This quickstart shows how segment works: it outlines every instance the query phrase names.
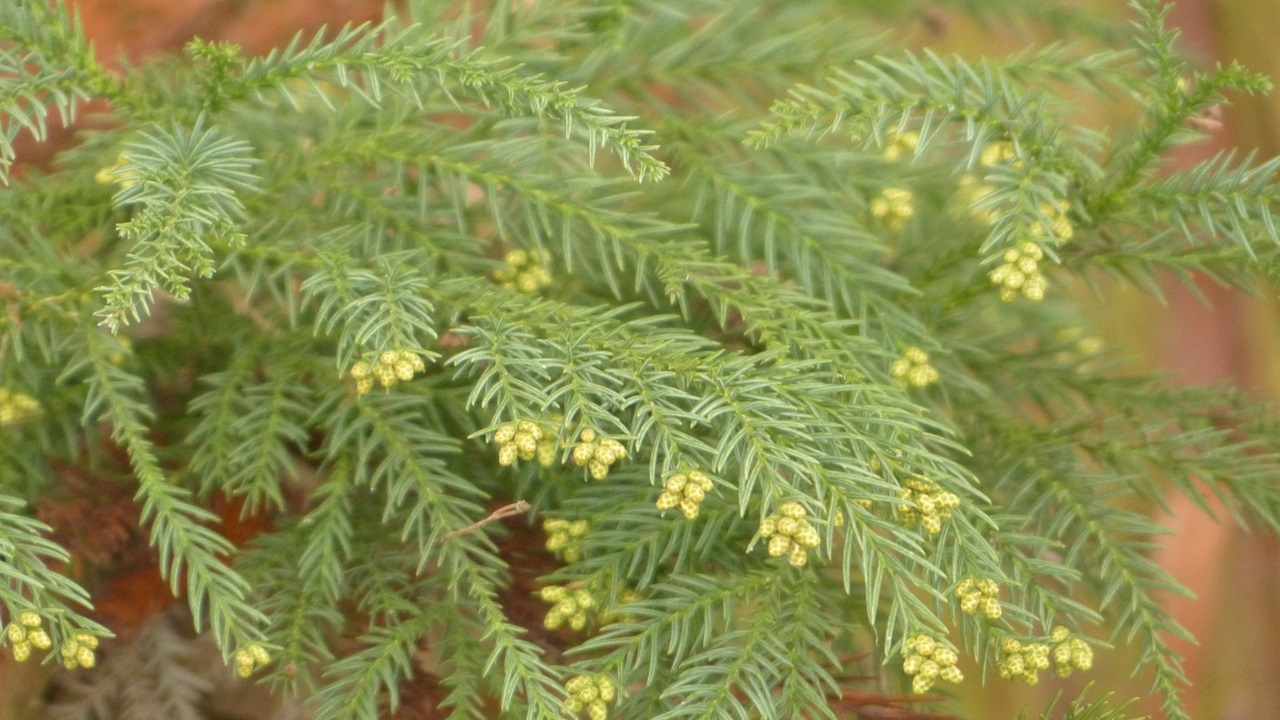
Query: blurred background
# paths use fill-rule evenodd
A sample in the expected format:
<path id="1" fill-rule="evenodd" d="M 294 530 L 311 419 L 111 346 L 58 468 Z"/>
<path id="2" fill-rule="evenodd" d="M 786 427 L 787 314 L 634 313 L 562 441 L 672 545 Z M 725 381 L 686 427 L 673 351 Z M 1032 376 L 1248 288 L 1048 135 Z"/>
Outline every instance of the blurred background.
<path id="1" fill-rule="evenodd" d="M 1166 538 L 1159 560 L 1198 596 L 1195 601 L 1169 596 L 1167 605 L 1200 642 L 1182 647 L 1192 685 L 1185 694 L 1193 715 L 1200 720 L 1262 720 L 1280 716 L 1280 541 L 1211 518 L 1188 504 L 1175 502 L 1164 523 L 1176 532 Z M 1280 400 L 1280 354 L 1277 347 L 1277 307 L 1270 297 L 1250 297 L 1203 282 L 1200 287 L 1209 305 L 1171 281 L 1164 305 L 1122 288 L 1081 296 L 1095 307 L 1102 331 L 1111 344 L 1126 347 L 1145 367 L 1166 371 L 1174 382 L 1192 384 L 1229 382 L 1268 399 Z M 175 49 L 194 36 L 241 44 L 249 55 L 264 53 L 299 31 L 379 18 L 383 0 L 73 0 L 102 61 L 115 66 Z M 1237 59 L 1250 68 L 1280 79 L 1280 0 L 1174 0 L 1171 21 L 1182 30 L 1185 51 L 1202 66 Z M 1044 28 L 983 26 L 968 20 L 956 6 L 985 4 L 980 0 L 931 3 L 905 0 L 903 35 L 910 43 L 972 57 L 997 54 L 1049 37 Z M 1209 139 L 1180 149 L 1171 160 L 1180 166 L 1200 161 L 1227 147 L 1256 148 L 1264 155 L 1280 154 L 1280 93 L 1269 97 L 1239 98 L 1218 117 L 1206 118 Z M 1014 688 L 999 681 L 964 698 L 965 713 L 972 718 L 1014 718 L 1027 700 L 1040 707 L 1063 685 L 1053 682 L 1037 688 Z M 1150 678 L 1128 676 L 1135 659 L 1120 647 L 1101 653 L 1095 670 L 1079 680 L 1095 679 L 1125 695 L 1146 696 Z M 24 717 L 23 685 L 8 668 L 0 670 L 0 717 Z M 1083 108 L 1083 120 L 1093 127 L 1118 128 L 1131 121 L 1135 107 L 1097 104 Z M 45 144 L 20 146 L 18 157 L 26 163 L 42 164 L 71 139 L 66 131 Z M 1076 5 L 1118 24 L 1125 22 L 1125 4 L 1119 0 L 1079 0 Z M 166 587 L 128 589 L 117 602 L 126 605 L 162 604 Z M 1155 699 L 1135 707 L 1135 713 L 1162 717 Z M 253 717 L 229 707 L 225 717 Z M 996 5 L 1016 8 L 1017 0 L 997 0 Z"/>

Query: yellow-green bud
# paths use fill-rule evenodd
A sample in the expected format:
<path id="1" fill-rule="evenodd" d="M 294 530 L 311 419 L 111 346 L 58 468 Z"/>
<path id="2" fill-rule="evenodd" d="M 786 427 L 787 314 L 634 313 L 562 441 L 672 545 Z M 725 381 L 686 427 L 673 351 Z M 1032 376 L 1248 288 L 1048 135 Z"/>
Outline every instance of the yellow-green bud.
<path id="1" fill-rule="evenodd" d="M 927 635 L 923 635 L 918 637 L 915 643 L 915 651 L 922 656 L 929 657 L 933 655 L 938 646 L 937 640 Z"/>
<path id="2" fill-rule="evenodd" d="M 498 461 L 501 466 L 510 466 L 514 464 L 518 455 L 518 451 L 514 444 L 505 444 L 499 447 Z"/>
<path id="3" fill-rule="evenodd" d="M 795 567 L 802 567 L 807 564 L 808 554 L 804 547 L 794 543 L 791 548 L 788 560 L 791 565 Z"/>
<path id="4" fill-rule="evenodd" d="M 37 628 L 30 631 L 27 636 L 27 639 L 35 648 L 43 650 L 50 648 L 52 643 L 48 634 L 42 629 Z"/>
<path id="5" fill-rule="evenodd" d="M 656 506 L 659 510 L 664 511 L 671 509 L 681 504 L 682 500 L 678 495 L 670 491 L 664 491 L 659 496 L 656 502 Z"/>
<path id="6" fill-rule="evenodd" d="M 993 597 L 987 597 L 983 604 L 983 612 L 990 620 L 998 620 L 1002 615 L 1002 606 L 998 599 Z"/>
<path id="7" fill-rule="evenodd" d="M 598 481 L 605 479 L 608 474 L 609 468 L 608 464 L 593 460 L 588 465 L 589 472 L 592 478 Z"/>
<path id="8" fill-rule="evenodd" d="M 789 501 L 781 504 L 778 509 L 780 515 L 787 519 L 799 520 L 805 518 L 807 513 L 803 506 L 796 502 Z"/>
<path id="9" fill-rule="evenodd" d="M 772 557 L 781 557 L 787 553 L 792 543 L 789 537 L 782 535 L 775 535 L 770 538 L 767 548 L 768 554 Z"/>

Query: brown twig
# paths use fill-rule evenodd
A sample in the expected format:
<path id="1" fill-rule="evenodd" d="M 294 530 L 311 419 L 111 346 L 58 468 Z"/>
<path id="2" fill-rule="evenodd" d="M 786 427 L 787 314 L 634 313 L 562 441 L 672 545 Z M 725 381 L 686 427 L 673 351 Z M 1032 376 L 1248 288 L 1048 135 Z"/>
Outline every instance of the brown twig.
<path id="1" fill-rule="evenodd" d="M 467 526 L 444 534 L 440 537 L 441 541 L 470 532 L 492 522 L 527 511 L 531 506 L 526 501 L 520 500 L 496 509 L 484 518 Z"/>

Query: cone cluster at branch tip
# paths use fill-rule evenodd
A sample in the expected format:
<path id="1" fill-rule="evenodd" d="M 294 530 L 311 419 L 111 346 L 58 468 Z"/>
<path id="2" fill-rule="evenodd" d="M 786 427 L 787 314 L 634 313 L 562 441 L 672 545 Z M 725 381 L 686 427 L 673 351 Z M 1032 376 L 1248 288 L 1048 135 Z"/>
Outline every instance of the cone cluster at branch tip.
<path id="1" fill-rule="evenodd" d="M 520 420 L 499 426 L 492 439 L 499 447 L 498 459 L 500 466 L 512 466 L 518 460 L 530 460 L 536 457 L 540 465 L 545 467 L 551 465 L 555 458 L 555 440 L 535 422 L 528 420 Z"/>
<path id="2" fill-rule="evenodd" d="M 362 360 L 355 363 L 349 371 L 350 377 L 356 381 L 357 391 L 361 396 L 373 390 L 375 379 L 380 387 L 389 388 L 400 382 L 406 382 L 412 379 L 414 375 L 425 371 L 425 362 L 418 354 L 408 351 L 389 350 L 381 353 L 372 364 Z"/>
<path id="3" fill-rule="evenodd" d="M 698 517 L 701 504 L 706 495 L 713 487 L 713 482 L 707 475 L 698 471 L 674 474 L 666 479 L 664 490 L 657 499 L 656 505 L 659 510 L 664 511 L 678 506 L 688 520 L 694 520 Z"/>
<path id="4" fill-rule="evenodd" d="M 52 640 L 42 626 L 42 618 L 32 610 L 19 613 L 17 620 L 9 624 L 6 629 L 6 635 L 15 660 L 23 663 L 30 655 L 33 648 L 43 650 L 49 649 L 52 644 Z M 90 650 L 88 667 L 92 667 L 93 663 L 92 651 Z"/>
<path id="5" fill-rule="evenodd" d="M 998 598 L 999 592 L 999 586 L 994 580 L 988 579 L 974 580 L 966 577 L 955 590 L 956 594 L 961 600 L 960 607 L 963 612 L 972 615 L 982 614 L 991 620 L 998 620 L 1003 614 L 1001 603 Z"/>
<path id="6" fill-rule="evenodd" d="M 890 187 L 882 190 L 880 194 L 871 201 L 870 206 L 871 214 L 889 230 L 895 232 L 901 229 L 905 223 L 914 213 L 914 195 L 910 189 Z"/>
<path id="7" fill-rule="evenodd" d="M 1012 161 L 1011 167 L 1020 168 L 1024 165 L 1021 160 L 1016 160 L 1017 154 L 1015 145 L 1009 141 L 997 141 L 985 145 L 979 154 L 979 162 L 984 166 L 991 166 Z"/>
<path id="8" fill-rule="evenodd" d="M 14 392 L 0 387 L 0 428 L 17 426 L 31 419 L 40 413 L 40 406 L 37 400 L 31 396 L 18 392 Z"/>
<path id="9" fill-rule="evenodd" d="M 789 563 L 795 567 L 802 567 L 807 564 L 809 549 L 816 548 L 820 545 L 820 537 L 816 530 L 806 519 L 807 511 L 797 502 L 784 502 L 779 506 L 778 511 L 762 520 L 759 530 L 760 537 L 768 539 L 767 552 L 772 557 L 787 556 Z"/>
<path id="10" fill-rule="evenodd" d="M 919 136 L 917 132 L 907 132 L 903 133 L 894 133 L 890 135 L 885 144 L 882 157 L 888 162 L 896 162 L 904 156 L 913 154 L 918 146 Z"/>
<path id="11" fill-rule="evenodd" d="M 1042 643 L 1023 643 L 1013 638 L 1004 638 L 1001 642 L 1001 656 L 997 663 L 998 672 L 1004 680 L 1020 680 L 1029 685 L 1036 685 L 1039 680 L 1039 672 L 1049 667 L 1049 647 Z"/>
<path id="12" fill-rule="evenodd" d="M 544 522 L 543 528 L 548 538 L 544 546 L 548 552 L 561 552 L 565 561 L 569 563 L 575 562 L 581 559 L 582 553 L 580 542 L 589 532 L 589 523 L 585 520 L 570 521 L 562 519 L 549 519 Z"/>
<path id="13" fill-rule="evenodd" d="M 493 278 L 504 288 L 530 294 L 538 292 L 551 284 L 552 278 L 546 267 L 550 260 L 549 254 L 544 251 L 532 253 L 522 249 L 515 249 L 504 257 L 505 267 L 494 271 Z"/>
<path id="14" fill-rule="evenodd" d="M 1027 241 L 1017 247 L 1005 251 L 1002 264 L 998 266 L 989 273 L 989 278 L 992 284 L 1000 288 L 1000 299 L 1009 303 L 1021 295 L 1032 301 L 1042 301 L 1047 285 L 1047 280 L 1039 269 L 1039 263 L 1043 256 L 1043 251 L 1037 244 Z"/>
<path id="15" fill-rule="evenodd" d="M 1053 629 L 1050 638 L 1054 644 L 1052 654 L 1055 665 L 1055 673 L 1060 677 L 1064 678 L 1068 677 L 1076 670 L 1088 671 L 1092 666 L 1093 656 L 1092 647 L 1081 638 L 1073 637 L 1068 629 L 1062 626 L 1058 626 Z"/>
<path id="16" fill-rule="evenodd" d="M 929 635 L 922 634 L 908 638 L 904 644 L 902 652 L 904 657 L 903 666 L 904 673 L 913 677 L 912 689 L 915 694 L 925 694 L 939 679 L 954 684 L 963 681 L 963 674 L 956 665 L 958 658 L 957 652 L 942 641 Z"/>
<path id="17" fill-rule="evenodd" d="M 930 364 L 928 354 L 918 347 L 913 346 L 906 349 L 902 357 L 894 361 L 890 369 L 891 376 L 901 384 L 905 386 L 922 388 L 934 383 L 940 378 L 936 369 Z"/>
<path id="18" fill-rule="evenodd" d="M 898 496 L 904 502 L 895 508 L 899 521 L 909 525 L 918 523 L 928 534 L 938 534 L 942 528 L 942 523 L 949 519 L 952 513 L 959 505 L 959 497 L 953 493 L 943 490 L 936 484 L 920 476 L 915 476 L 905 480 Z"/>
<path id="19" fill-rule="evenodd" d="M 540 590 L 539 595 L 544 601 L 554 604 L 544 619 L 544 625 L 549 629 L 557 629 L 567 621 L 570 628 L 576 631 L 581 630 L 587 625 L 588 613 L 597 607 L 596 599 L 589 591 L 583 588 L 574 589 L 560 586 L 546 586 Z"/>
<path id="20" fill-rule="evenodd" d="M 626 457 L 627 451 L 621 443 L 609 438 L 599 438 L 594 430 L 584 429 L 580 436 L 580 443 L 574 447 L 571 458 L 574 464 L 581 467 L 587 467 L 592 478 L 596 480 L 602 480 L 607 476 L 610 469 L 617 461 Z"/>
<path id="21" fill-rule="evenodd" d="M 1087 670 L 1092 667 L 1093 649 L 1083 640 L 1072 636 L 1067 628 L 1060 626 L 1054 628 L 1049 638 L 1050 644 L 1036 642 L 1023 643 L 1013 638 L 1006 638 L 1001 641 L 1001 656 L 997 666 L 1001 677 L 1010 680 L 1019 679 L 1030 685 L 1038 684 L 1038 672 L 1048 669 L 1052 658 L 1055 674 L 1063 678 L 1069 677 L 1075 670 Z"/>
<path id="22" fill-rule="evenodd" d="M 612 680 L 604 675 L 578 675 L 566 682 L 565 688 L 569 695 L 565 704 L 575 713 L 585 708 L 591 720 L 606 720 L 608 715 L 607 705 L 616 698 L 616 688 Z"/>
<path id="23" fill-rule="evenodd" d="M 235 671 L 239 677 L 246 678 L 250 676 L 259 668 L 271 662 L 270 654 L 260 645 L 255 643 L 236 651 L 234 658 Z"/>

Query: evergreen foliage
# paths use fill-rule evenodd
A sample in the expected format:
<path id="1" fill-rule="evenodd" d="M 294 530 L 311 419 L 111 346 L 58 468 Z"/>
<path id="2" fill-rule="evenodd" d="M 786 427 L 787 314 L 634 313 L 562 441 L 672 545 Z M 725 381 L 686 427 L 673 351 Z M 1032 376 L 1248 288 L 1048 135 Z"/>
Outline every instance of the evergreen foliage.
<path id="1" fill-rule="evenodd" d="M 993 23 L 1024 13 L 1073 36 L 1005 58 L 977 60 L 903 48 L 902 25 L 920 3 L 682 0 L 408 3 L 381 22 L 303 36 L 263 58 L 245 59 L 235 46 L 193 41 L 183 57 L 115 74 L 99 64 L 65 4 L 8 0 L 0 11 L 0 403 L 0 602 L 15 655 L 24 643 L 71 662 L 111 630 L 96 623 L 66 554 L 24 508 L 58 491 L 61 466 L 130 473 L 161 572 L 235 671 L 311 699 L 316 718 L 374 720 L 428 655 L 452 718 L 834 718 L 858 654 L 873 654 L 886 692 L 946 690 L 934 681 L 994 682 L 1088 669 L 1094 648 L 1134 643 L 1170 718 L 1183 718 L 1181 661 L 1168 640 L 1185 634 L 1156 598 L 1183 589 L 1147 556 L 1162 530 L 1150 517 L 1171 491 L 1223 506 L 1240 523 L 1280 531 L 1277 426 L 1264 410 L 1229 392 L 1175 389 L 1125 371 L 1118 355 L 1098 347 L 1073 288 L 1110 274 L 1152 290 L 1162 267 L 1245 286 L 1277 269 L 1277 160 L 1228 152 L 1196 168 L 1170 173 L 1160 155 L 1200 131 L 1194 119 L 1235 92 L 1265 92 L 1270 83 L 1236 65 L 1198 71 L 1179 57 L 1161 2 L 1134 0 L 1127 34 L 1047 3 L 950 2 Z M 52 113 L 65 125 L 89 97 L 109 102 L 110 129 L 85 132 L 51 172 L 13 171 L 16 136 L 44 137 Z M 1062 85 L 1139 103 L 1134 131 L 1111 135 L 1080 125 Z M 211 499 L 221 493 L 270 518 L 271 529 L 239 548 L 220 532 Z M 153 698 L 175 716 L 203 686 L 183 676 Z M 1081 697 L 1063 718 L 1123 718 L 1123 707 Z M 59 717 L 107 717 L 91 685 Z M 547 521 L 566 521 L 545 554 L 531 547 Z M 156 655 L 129 660 L 164 676 Z"/>

